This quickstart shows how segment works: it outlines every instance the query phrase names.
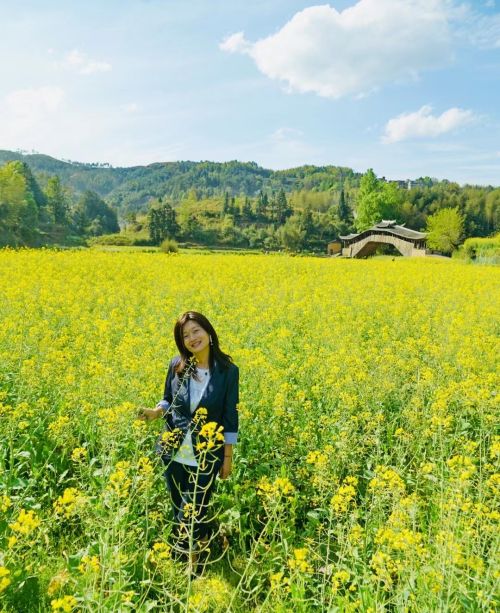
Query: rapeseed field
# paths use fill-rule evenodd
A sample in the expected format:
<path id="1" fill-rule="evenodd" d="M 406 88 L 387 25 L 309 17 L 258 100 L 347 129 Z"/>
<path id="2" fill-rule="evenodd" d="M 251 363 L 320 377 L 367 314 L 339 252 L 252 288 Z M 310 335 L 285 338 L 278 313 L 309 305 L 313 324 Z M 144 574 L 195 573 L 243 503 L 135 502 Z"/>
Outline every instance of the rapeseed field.
<path id="1" fill-rule="evenodd" d="M 497 611 L 500 469 L 498 345 L 500 269 L 431 259 L 344 260 L 268 255 L 210 255 L 2 250 L 0 260 L 0 611 L 260 611 L 402 612 Z M 230 548 L 213 548 L 199 578 L 185 573 L 185 564 L 173 558 L 170 543 L 169 501 L 154 446 L 162 424 L 138 421 L 138 407 L 153 406 L 161 399 L 166 366 L 176 352 L 172 332 L 175 319 L 188 309 L 204 312 L 216 327 L 222 346 L 240 367 L 240 436 L 229 481 L 220 481 L 211 512 Z"/>

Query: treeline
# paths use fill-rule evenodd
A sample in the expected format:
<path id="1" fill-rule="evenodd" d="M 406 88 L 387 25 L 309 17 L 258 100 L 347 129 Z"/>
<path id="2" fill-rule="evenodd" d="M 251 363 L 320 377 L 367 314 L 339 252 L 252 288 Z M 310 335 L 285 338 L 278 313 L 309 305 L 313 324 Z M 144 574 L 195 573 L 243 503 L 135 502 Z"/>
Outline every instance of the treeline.
<path id="1" fill-rule="evenodd" d="M 349 168 L 332 166 L 305 166 L 279 171 L 265 169 L 252 162 L 231 161 L 223 163 L 186 161 L 162 163 L 125 168 L 111 168 L 98 163 L 85 164 L 58 160 L 42 154 L 28 154 L 0 150 L 0 164 L 15 160 L 27 163 L 35 175 L 44 183 L 49 176 L 58 175 L 65 186 L 78 194 L 87 190 L 96 192 L 118 211 L 119 216 L 123 217 L 129 212 L 139 212 L 146 209 L 151 198 L 166 197 L 177 203 L 192 196 L 194 191 L 198 199 L 221 197 L 227 191 L 233 195 L 245 195 L 253 197 L 261 191 L 272 193 L 282 189 L 287 193 L 294 191 L 325 191 L 339 188 L 344 184 L 348 189 L 358 186 L 361 175 Z"/>
<path id="2" fill-rule="evenodd" d="M 127 215 L 128 230 L 133 232 L 147 228 L 152 244 L 158 244 L 167 239 L 171 239 L 198 244 L 270 249 L 286 248 L 291 250 L 310 249 L 324 250 L 325 243 L 330 237 L 339 220 L 332 218 L 327 225 L 315 226 L 311 209 L 307 207 L 302 210 L 293 207 L 293 197 L 287 197 L 283 189 L 269 193 L 261 191 L 254 199 L 247 196 L 235 197 L 226 192 L 222 198 L 202 199 L 185 199 L 176 207 L 169 201 L 161 198 L 152 200 L 146 216 Z"/>
<path id="3" fill-rule="evenodd" d="M 0 245 L 84 244 L 87 238 L 105 236 L 102 240 L 124 244 L 157 245 L 167 238 L 189 244 L 267 249 L 311 250 L 324 252 L 327 242 L 340 236 L 365 229 L 381 219 L 395 219 L 413 229 L 425 231 L 431 218 L 441 211 L 453 210 L 460 218 L 453 233 L 453 244 L 469 237 L 489 237 L 499 230 L 500 188 L 459 185 L 426 177 L 413 182 L 410 190 L 405 182 L 391 182 L 378 178 L 370 168 L 363 176 L 347 168 L 306 166 L 282 171 L 266 170 L 253 163 L 180 162 L 122 169 L 57 161 L 47 156 L 14 154 L 18 159 L 7 161 L 0 169 Z M 0 152 L 0 161 L 11 152 Z M 441 218 L 452 219 L 448 213 Z"/>
<path id="4" fill-rule="evenodd" d="M 77 196 L 64 186 L 58 176 L 49 177 L 43 184 L 38 181 L 27 164 L 21 161 L 11 161 L 0 167 L 0 246 L 38 246 L 48 244 L 83 244 L 86 238 L 119 231 L 117 213 L 96 193 L 88 190 Z"/>
<path id="5" fill-rule="evenodd" d="M 364 230 L 382 219 L 394 219 L 410 228 L 431 232 L 429 239 L 432 247 L 444 253 L 452 253 L 465 238 L 472 236 L 490 236 L 499 229 L 500 189 L 484 188 L 463 188 L 451 183 L 434 183 L 430 180 L 421 180 L 422 185 L 409 190 L 376 177 L 371 168 L 362 176 L 359 188 L 319 191 L 266 192 L 261 191 L 254 197 L 234 196 L 227 192 L 220 198 L 199 199 L 195 189 L 186 199 L 177 203 L 167 198 L 157 198 L 150 201 L 147 214 L 128 213 L 125 218 L 126 225 L 120 236 L 110 239 L 122 244 L 131 244 L 146 237 L 156 246 L 166 239 L 197 244 L 269 249 L 306 250 L 324 252 L 328 241 L 340 236 Z"/>

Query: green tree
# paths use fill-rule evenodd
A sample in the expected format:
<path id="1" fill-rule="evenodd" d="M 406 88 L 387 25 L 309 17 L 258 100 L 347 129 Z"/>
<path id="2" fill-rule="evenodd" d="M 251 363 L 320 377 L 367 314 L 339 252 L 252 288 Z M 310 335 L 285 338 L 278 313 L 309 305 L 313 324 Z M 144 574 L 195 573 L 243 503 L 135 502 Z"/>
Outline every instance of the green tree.
<path id="1" fill-rule="evenodd" d="M 348 199 L 343 188 L 342 188 L 339 195 L 339 202 L 330 206 L 325 215 L 322 222 L 322 225 L 325 229 L 326 234 L 331 238 L 335 236 L 350 234 L 354 228 L 354 222 L 351 208 L 348 203 Z"/>
<path id="2" fill-rule="evenodd" d="M 242 221 L 247 222 L 252 221 L 254 217 L 250 199 L 248 196 L 245 196 L 241 211 L 241 215 Z"/>
<path id="3" fill-rule="evenodd" d="M 462 240 L 464 227 L 464 219 L 457 209 L 444 208 L 427 218 L 427 245 L 430 249 L 434 249 L 444 253 L 449 254 L 456 249 Z"/>
<path id="4" fill-rule="evenodd" d="M 73 216 L 73 224 L 78 232 L 82 234 L 88 233 L 96 236 L 102 234 L 115 233 L 120 231 L 116 212 L 104 202 L 97 193 L 87 190 L 81 197 L 75 208 Z"/>
<path id="5" fill-rule="evenodd" d="M 337 213 L 339 221 L 345 223 L 350 223 L 351 213 L 346 201 L 344 189 L 342 188 L 340 192 L 338 207 L 338 211 Z"/>
<path id="6" fill-rule="evenodd" d="M 66 192 L 62 185 L 60 178 L 58 176 L 54 176 L 48 179 L 45 191 L 47 205 L 51 218 L 56 224 L 65 224 L 67 220 L 69 208 L 69 204 Z"/>
<path id="7" fill-rule="evenodd" d="M 361 179 L 357 205 L 357 212 L 355 222 L 356 227 L 358 231 L 362 231 L 374 225 L 383 219 L 393 219 L 398 218 L 401 200 L 401 194 L 394 183 L 390 183 L 377 179 L 372 169 L 369 169 Z"/>
<path id="8" fill-rule="evenodd" d="M 29 188 L 22 163 L 16 161 L 5 164 L 0 170 L 0 244 L 7 245 L 32 245 L 36 236 L 38 225 L 38 209 L 32 193 Z"/>
<path id="9" fill-rule="evenodd" d="M 261 220 L 267 219 L 266 217 L 269 205 L 269 199 L 267 193 L 260 191 L 257 198 L 255 209 L 256 217 Z"/>
<path id="10" fill-rule="evenodd" d="M 280 245 L 279 240 L 277 234 L 272 225 L 269 225 L 265 230 L 265 236 L 263 240 L 263 246 L 265 249 L 272 250 L 278 249 Z"/>
<path id="11" fill-rule="evenodd" d="M 500 187 L 488 193 L 485 200 L 485 223 L 487 230 L 487 234 L 491 234 L 500 230 Z"/>
<path id="12" fill-rule="evenodd" d="M 227 215 L 221 223 L 219 227 L 219 236 L 222 243 L 229 245 L 233 245 L 238 242 L 238 231 L 234 224 L 234 219 L 232 215 Z"/>
<path id="13" fill-rule="evenodd" d="M 179 226 L 176 219 L 176 213 L 172 206 L 168 203 L 156 201 L 153 201 L 148 214 L 148 224 L 150 237 L 154 244 L 159 244 L 166 239 L 174 239 L 177 235 L 179 231 Z"/>
<path id="14" fill-rule="evenodd" d="M 224 194 L 224 196 L 222 208 L 222 217 L 231 213 L 231 200 L 228 192 L 226 191 Z"/>
<path id="15" fill-rule="evenodd" d="M 137 217 L 137 213 L 134 211 L 128 211 L 124 216 L 124 220 L 126 223 L 127 227 L 130 227 L 133 231 L 137 231 L 138 223 Z"/>
<path id="16" fill-rule="evenodd" d="M 25 162 L 16 161 L 18 162 L 14 162 L 18 170 L 25 178 L 27 191 L 30 193 L 38 209 L 39 210 L 46 206 L 47 203 L 45 194 L 43 192 L 33 174 L 28 164 Z"/>
<path id="17" fill-rule="evenodd" d="M 301 226 L 301 220 L 299 216 L 295 215 L 288 218 L 284 224 L 278 229 L 276 233 L 282 247 L 289 251 L 296 252 L 304 248 L 306 244 L 306 231 Z"/>
<path id="18" fill-rule="evenodd" d="M 284 224 L 287 219 L 292 215 L 293 211 L 288 202 L 284 190 L 281 188 L 276 199 L 275 211 L 276 219 L 278 225 Z"/>
<path id="19" fill-rule="evenodd" d="M 299 224 L 301 229 L 305 234 L 307 240 L 310 240 L 313 236 L 315 232 L 315 226 L 313 217 L 312 212 L 308 207 L 300 214 L 299 220 Z"/>
<path id="20" fill-rule="evenodd" d="M 179 217 L 180 232 L 184 240 L 198 240 L 201 234 L 201 225 L 198 220 L 197 216 L 187 210 L 185 210 L 183 215 Z"/>

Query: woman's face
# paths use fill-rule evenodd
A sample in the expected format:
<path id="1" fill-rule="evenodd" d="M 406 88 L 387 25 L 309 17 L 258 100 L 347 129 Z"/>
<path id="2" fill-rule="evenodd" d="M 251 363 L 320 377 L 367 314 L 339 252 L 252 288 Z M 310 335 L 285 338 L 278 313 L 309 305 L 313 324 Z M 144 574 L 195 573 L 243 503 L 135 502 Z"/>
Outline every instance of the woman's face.
<path id="1" fill-rule="evenodd" d="M 190 319 L 183 327 L 182 331 L 184 344 L 187 350 L 194 354 L 198 354 L 209 346 L 209 334 L 196 322 Z"/>

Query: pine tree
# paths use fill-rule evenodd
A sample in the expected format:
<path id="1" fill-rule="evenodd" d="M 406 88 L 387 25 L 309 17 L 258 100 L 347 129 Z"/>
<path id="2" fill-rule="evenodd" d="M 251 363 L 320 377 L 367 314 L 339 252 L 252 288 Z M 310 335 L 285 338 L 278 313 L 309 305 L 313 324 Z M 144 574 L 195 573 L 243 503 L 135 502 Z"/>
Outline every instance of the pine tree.
<path id="1" fill-rule="evenodd" d="M 57 224 L 66 224 L 69 210 L 68 200 L 64 189 L 58 176 L 54 176 L 48 179 L 45 191 L 45 193 L 47 204 L 52 220 Z"/>
<path id="2" fill-rule="evenodd" d="M 231 210 L 231 205 L 229 193 L 227 191 L 224 193 L 224 197 L 222 209 L 222 217 L 226 216 L 226 215 L 230 214 Z"/>
<path id="3" fill-rule="evenodd" d="M 287 200 L 284 190 L 280 188 L 276 201 L 276 220 L 279 225 L 284 224 L 287 218 L 291 216 L 293 212 Z"/>
<path id="4" fill-rule="evenodd" d="M 265 220 L 269 204 L 269 200 L 266 192 L 260 191 L 257 198 L 256 204 L 256 208 L 255 212 L 257 217 L 261 220 Z"/>
<path id="5" fill-rule="evenodd" d="M 159 244 L 167 238 L 174 239 L 180 230 L 176 220 L 176 213 L 172 206 L 168 203 L 156 201 L 153 201 L 148 214 L 148 223 L 150 238 L 154 244 Z"/>
<path id="6" fill-rule="evenodd" d="M 338 208 L 338 218 L 340 222 L 348 223 L 350 216 L 350 211 L 346 201 L 344 189 L 342 187 L 340 194 Z"/>
<path id="7" fill-rule="evenodd" d="M 242 220 L 247 222 L 252 221 L 253 217 L 253 212 L 251 204 L 251 202 L 248 196 L 245 196 L 242 208 L 241 210 L 241 214 Z"/>

